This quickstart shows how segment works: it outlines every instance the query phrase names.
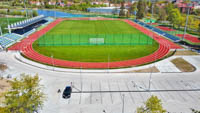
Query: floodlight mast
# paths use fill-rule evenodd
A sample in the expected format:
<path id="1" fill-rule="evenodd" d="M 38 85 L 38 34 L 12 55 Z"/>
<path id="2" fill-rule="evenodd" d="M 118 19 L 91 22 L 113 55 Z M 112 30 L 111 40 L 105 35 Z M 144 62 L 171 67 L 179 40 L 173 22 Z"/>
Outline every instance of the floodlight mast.
<path id="1" fill-rule="evenodd" d="M 189 3 L 187 5 L 188 10 L 187 11 L 186 24 L 185 22 L 184 33 L 182 38 L 182 42 L 183 41 L 186 33 L 188 21 L 188 17 L 190 12 L 190 9 L 192 5 L 193 4 Z"/>

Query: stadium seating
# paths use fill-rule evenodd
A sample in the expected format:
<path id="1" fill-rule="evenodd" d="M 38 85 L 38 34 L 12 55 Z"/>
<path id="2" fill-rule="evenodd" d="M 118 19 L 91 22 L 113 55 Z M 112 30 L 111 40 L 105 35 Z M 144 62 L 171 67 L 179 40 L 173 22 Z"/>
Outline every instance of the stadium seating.
<path id="1" fill-rule="evenodd" d="M 54 21 L 54 19 L 50 17 L 48 17 L 44 19 L 48 22 L 46 23 L 44 24 L 46 25 Z"/>
<path id="2" fill-rule="evenodd" d="M 161 30 L 150 25 L 144 23 L 138 20 L 132 20 L 142 26 L 147 28 L 163 36 L 164 36 L 169 39 L 175 42 L 179 41 L 180 39 L 177 37 L 167 33 Z"/>
<path id="3" fill-rule="evenodd" d="M 5 37 L 15 41 L 19 40 L 23 37 L 14 33 L 9 33 L 2 36 L 4 36 Z"/>
<path id="4" fill-rule="evenodd" d="M 0 45 L 5 48 L 12 44 L 13 42 L 13 41 L 4 37 L 0 37 Z"/>
<path id="5" fill-rule="evenodd" d="M 43 15 L 39 15 L 41 16 L 34 17 L 30 19 L 22 20 L 24 21 L 19 22 L 9 25 L 8 24 L 8 28 L 14 29 L 18 29 L 23 28 L 38 22 L 44 19 L 45 18 L 47 18 Z"/>
<path id="6" fill-rule="evenodd" d="M 29 31 L 22 35 L 26 37 L 27 36 L 35 32 L 37 30 L 33 29 Z"/>

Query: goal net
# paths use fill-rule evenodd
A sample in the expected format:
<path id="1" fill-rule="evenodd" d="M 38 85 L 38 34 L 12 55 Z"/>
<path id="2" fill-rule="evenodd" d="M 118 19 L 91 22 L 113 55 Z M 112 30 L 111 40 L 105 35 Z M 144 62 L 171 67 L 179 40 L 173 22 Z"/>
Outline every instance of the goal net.
<path id="1" fill-rule="evenodd" d="M 104 44 L 104 38 L 89 38 L 89 43 L 92 44 L 99 45 Z"/>

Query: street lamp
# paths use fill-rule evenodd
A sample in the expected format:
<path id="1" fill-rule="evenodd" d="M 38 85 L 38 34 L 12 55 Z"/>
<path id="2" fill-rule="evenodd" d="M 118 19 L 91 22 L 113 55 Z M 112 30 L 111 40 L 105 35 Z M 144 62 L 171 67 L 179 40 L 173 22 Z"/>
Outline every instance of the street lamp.
<path id="1" fill-rule="evenodd" d="M 24 6 L 26 14 L 26 19 L 28 16 L 26 6 L 26 0 L 24 0 Z"/>
<path id="2" fill-rule="evenodd" d="M 188 21 L 188 17 L 190 12 L 190 9 L 192 5 L 193 4 L 189 3 L 187 5 L 188 10 L 187 14 L 186 21 L 184 29 L 184 33 L 182 38 L 182 42 L 184 38 L 186 33 Z"/>
<path id="3" fill-rule="evenodd" d="M 125 95 L 123 93 L 122 95 L 123 102 L 122 107 L 122 113 L 124 113 L 124 101 Z"/>
<path id="4" fill-rule="evenodd" d="M 54 64 L 53 59 L 53 55 L 52 53 L 51 57 L 53 68 L 53 72 L 54 70 Z"/>
<path id="5" fill-rule="evenodd" d="M 152 26 L 153 15 L 154 13 L 153 8 L 154 10 L 154 5 L 155 1 L 153 0 L 151 0 L 152 6 L 152 12 L 151 19 L 151 23 L 150 23 Z"/>

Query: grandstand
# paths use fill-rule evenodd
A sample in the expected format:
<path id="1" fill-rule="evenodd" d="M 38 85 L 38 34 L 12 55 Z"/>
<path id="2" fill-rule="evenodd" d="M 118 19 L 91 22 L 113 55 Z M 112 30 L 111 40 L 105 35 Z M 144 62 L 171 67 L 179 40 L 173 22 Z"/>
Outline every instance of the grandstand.
<path id="1" fill-rule="evenodd" d="M 165 37 L 173 41 L 173 42 L 177 42 L 181 40 L 177 37 L 163 31 L 157 28 L 142 22 L 138 20 L 133 20 L 133 21 L 146 28 L 148 28 L 148 29 L 153 31 L 159 34 L 160 35 Z"/>
<path id="2" fill-rule="evenodd" d="M 45 16 L 41 15 L 30 19 L 25 19 L 27 20 L 22 21 L 12 24 L 8 25 L 8 27 L 9 33 L 7 33 L 1 36 L 0 39 L 0 44 L 2 48 L 6 48 L 12 45 L 18 41 L 19 41 L 24 38 L 35 32 L 37 28 L 41 26 L 43 24 L 48 24 L 52 22 L 53 20 L 53 19 L 48 17 L 47 19 Z"/>
<path id="3" fill-rule="evenodd" d="M 33 17 L 34 18 L 24 20 L 13 24 L 8 25 L 9 32 L 10 31 L 15 29 L 19 29 L 24 28 L 28 26 L 38 22 L 44 19 L 45 18 L 47 18 L 43 15 L 39 15 L 41 16 Z"/>

